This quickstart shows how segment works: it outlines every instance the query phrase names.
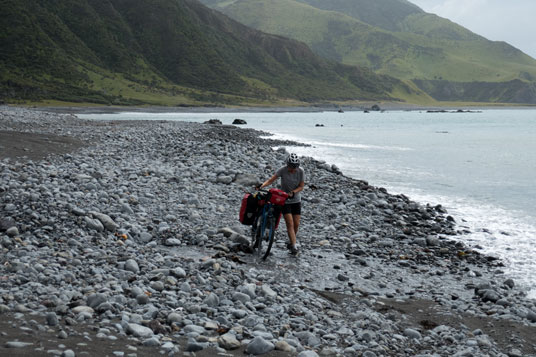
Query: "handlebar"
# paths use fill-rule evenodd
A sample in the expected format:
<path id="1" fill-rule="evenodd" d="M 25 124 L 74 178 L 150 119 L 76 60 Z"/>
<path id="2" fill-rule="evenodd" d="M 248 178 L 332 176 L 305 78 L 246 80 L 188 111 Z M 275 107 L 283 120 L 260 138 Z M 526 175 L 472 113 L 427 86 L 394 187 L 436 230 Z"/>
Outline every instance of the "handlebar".
<path id="1" fill-rule="evenodd" d="M 270 193 L 269 190 L 259 188 L 255 187 L 254 186 L 255 191 L 265 193 L 267 194 Z M 291 198 L 295 196 L 295 195 L 294 193 L 291 197 L 290 193 L 286 193 L 290 196 L 288 197 Z M 247 193 L 253 193 L 251 192 L 250 192 L 245 189 L 244 188 L 244 192 Z"/>

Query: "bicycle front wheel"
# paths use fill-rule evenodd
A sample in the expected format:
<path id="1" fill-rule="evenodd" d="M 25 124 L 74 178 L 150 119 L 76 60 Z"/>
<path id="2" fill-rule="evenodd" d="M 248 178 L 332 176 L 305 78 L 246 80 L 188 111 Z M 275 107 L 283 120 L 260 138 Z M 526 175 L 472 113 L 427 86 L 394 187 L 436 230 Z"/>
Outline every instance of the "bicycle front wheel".
<path id="1" fill-rule="evenodd" d="M 255 254 L 259 256 L 262 252 L 263 242 L 263 237 L 265 236 L 266 228 L 266 221 L 265 216 L 261 216 L 257 218 L 255 230 L 253 236 L 253 244 L 252 248 Z"/>
<path id="2" fill-rule="evenodd" d="M 266 234 L 265 244 L 264 245 L 266 248 L 263 255 L 262 254 L 262 259 L 264 260 L 269 257 L 268 256 L 270 253 L 271 248 L 272 250 L 272 245 L 274 244 L 275 228 L 275 218 L 270 216 L 267 220 L 266 225 L 266 230 L 265 234 Z"/>
<path id="3" fill-rule="evenodd" d="M 274 226 L 274 217 L 266 217 L 265 219 L 261 218 L 257 224 L 257 228 L 255 232 L 255 242 L 253 245 L 253 249 L 258 257 L 262 258 L 263 260 L 267 258 L 274 243 L 274 235 L 275 231 Z"/>

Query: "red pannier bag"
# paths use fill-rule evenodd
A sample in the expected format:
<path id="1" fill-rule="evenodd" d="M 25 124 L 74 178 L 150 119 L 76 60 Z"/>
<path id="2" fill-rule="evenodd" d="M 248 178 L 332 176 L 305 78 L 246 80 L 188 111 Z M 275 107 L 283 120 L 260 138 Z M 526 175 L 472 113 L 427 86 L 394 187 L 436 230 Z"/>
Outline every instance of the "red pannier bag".
<path id="1" fill-rule="evenodd" d="M 257 198 L 253 195 L 247 192 L 243 197 L 239 214 L 239 220 L 242 224 L 247 225 L 252 225 L 256 216 L 259 207 Z"/>
<path id="2" fill-rule="evenodd" d="M 276 218 L 275 227 L 276 231 L 277 229 L 279 224 L 282 216 L 282 214 L 280 211 Z"/>
<path id="3" fill-rule="evenodd" d="M 258 196 L 257 203 L 259 212 L 266 203 L 266 199 L 267 195 L 266 194 L 262 194 Z M 282 216 L 282 214 L 281 209 L 279 209 L 274 212 L 276 215 L 275 229 L 277 229 Z"/>
<path id="4" fill-rule="evenodd" d="M 269 191 L 271 195 L 270 196 L 270 203 L 271 203 L 278 206 L 284 206 L 285 202 L 288 197 L 287 193 L 279 189 L 271 188 Z"/>

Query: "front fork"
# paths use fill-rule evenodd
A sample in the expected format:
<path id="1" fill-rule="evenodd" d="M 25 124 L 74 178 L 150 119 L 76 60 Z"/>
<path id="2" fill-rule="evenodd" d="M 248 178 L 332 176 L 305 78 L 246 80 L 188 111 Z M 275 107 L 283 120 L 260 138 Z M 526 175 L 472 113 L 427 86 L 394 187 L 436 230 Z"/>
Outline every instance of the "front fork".
<path id="1" fill-rule="evenodd" d="M 258 216 L 254 222 L 252 229 L 252 234 L 254 235 L 256 231 L 257 225 L 259 224 L 259 220 L 261 220 L 262 221 L 262 225 L 260 231 L 260 232 L 264 233 L 266 229 L 266 225 L 268 221 L 268 218 L 273 217 L 273 210 L 268 205 L 264 205 L 263 208 L 261 215 Z M 262 240 L 265 237 L 261 237 Z"/>

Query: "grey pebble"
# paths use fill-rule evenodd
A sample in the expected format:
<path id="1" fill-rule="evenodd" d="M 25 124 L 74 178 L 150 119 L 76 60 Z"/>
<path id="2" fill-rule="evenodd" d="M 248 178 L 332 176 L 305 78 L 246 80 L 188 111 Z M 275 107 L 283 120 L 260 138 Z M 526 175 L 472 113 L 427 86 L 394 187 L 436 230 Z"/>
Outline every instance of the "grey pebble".
<path id="1" fill-rule="evenodd" d="M 61 356 L 64 357 L 75 357 L 76 355 L 74 351 L 69 349 L 64 351 L 63 352 Z"/>
<path id="2" fill-rule="evenodd" d="M 33 345 L 34 344 L 29 342 L 11 341 L 7 341 L 5 345 L 6 348 L 25 348 Z"/>
<path id="3" fill-rule="evenodd" d="M 55 313 L 51 312 L 52 313 L 47 313 L 46 318 L 46 322 L 48 326 L 56 326 L 60 323 L 59 322 L 57 315 Z"/>
<path id="4" fill-rule="evenodd" d="M 7 216 L 0 218 L 0 248 L 4 257 L 0 270 L 0 313 L 13 312 L 13 323 L 22 333 L 51 330 L 59 316 L 67 326 L 57 334 L 67 346 L 71 327 L 97 326 L 96 333 L 83 336 L 87 343 L 105 343 L 126 336 L 133 341 L 115 355 L 135 355 L 137 344 L 152 346 L 157 354 L 179 355 L 179 346 L 167 339 L 188 338 L 190 351 L 215 347 L 219 353 L 245 346 L 251 354 L 277 349 L 295 355 L 384 355 L 386 350 L 393 354 L 448 356 L 484 353 L 497 356 L 503 353 L 495 339 L 460 327 L 438 326 L 423 333 L 406 326 L 399 316 L 396 304 L 415 304 L 422 300 L 447 315 L 497 316 L 515 324 L 536 323 L 534 304 L 523 297 L 523 288 L 506 277 L 499 262 L 477 253 L 451 237 L 464 235 L 442 207 L 420 203 L 344 175 L 333 165 L 306 157 L 301 158 L 308 179 L 303 194 L 303 224 L 298 235 L 300 254 L 296 259 L 287 255 L 285 224 L 281 221 L 271 256 L 264 262 L 257 262 L 247 250 L 250 243 L 250 228 L 236 221 L 244 187 L 271 175 L 283 162 L 292 143 L 259 138 L 255 131 L 193 123 L 160 121 L 128 123 L 91 122 L 63 114 L 0 106 L 0 129 L 69 135 L 93 144 L 66 155 L 51 155 L 48 160 L 22 163 L 0 159 L 0 206 Z M 31 312 L 46 316 L 47 326 L 22 322 Z M 52 351 L 60 356 L 63 347 Z"/>

